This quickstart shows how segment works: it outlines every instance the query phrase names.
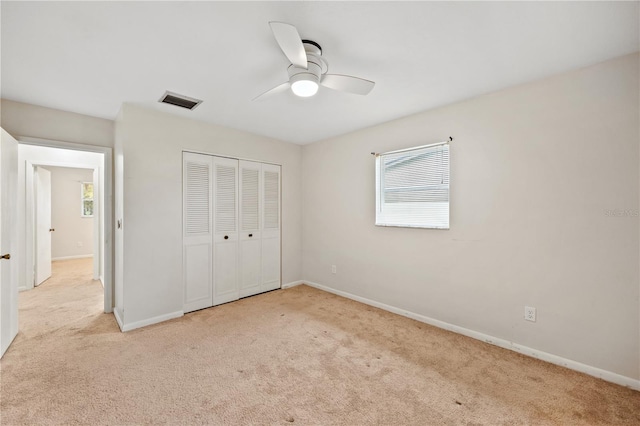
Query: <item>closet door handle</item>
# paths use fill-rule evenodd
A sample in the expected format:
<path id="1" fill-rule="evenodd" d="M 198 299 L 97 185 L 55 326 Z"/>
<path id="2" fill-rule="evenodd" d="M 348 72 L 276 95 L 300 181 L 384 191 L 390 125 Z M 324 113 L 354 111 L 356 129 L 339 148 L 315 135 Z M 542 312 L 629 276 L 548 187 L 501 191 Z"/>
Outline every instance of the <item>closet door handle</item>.
<path id="1" fill-rule="evenodd" d="M 247 235 L 250 237 L 251 237 L 254 235 L 252 234 Z"/>
<path id="2" fill-rule="evenodd" d="M 230 237 L 227 235 L 225 235 L 224 238 L 226 240 Z"/>

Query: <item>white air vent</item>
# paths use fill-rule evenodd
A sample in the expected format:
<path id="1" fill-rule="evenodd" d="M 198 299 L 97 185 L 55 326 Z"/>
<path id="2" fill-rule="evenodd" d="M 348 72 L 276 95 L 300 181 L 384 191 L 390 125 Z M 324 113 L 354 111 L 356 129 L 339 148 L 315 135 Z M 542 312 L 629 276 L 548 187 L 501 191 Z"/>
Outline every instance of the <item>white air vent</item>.
<path id="1" fill-rule="evenodd" d="M 203 101 L 198 99 L 197 99 L 178 94 L 172 92 L 166 91 L 163 96 L 159 100 L 159 102 L 177 106 L 191 110 L 195 109 Z"/>

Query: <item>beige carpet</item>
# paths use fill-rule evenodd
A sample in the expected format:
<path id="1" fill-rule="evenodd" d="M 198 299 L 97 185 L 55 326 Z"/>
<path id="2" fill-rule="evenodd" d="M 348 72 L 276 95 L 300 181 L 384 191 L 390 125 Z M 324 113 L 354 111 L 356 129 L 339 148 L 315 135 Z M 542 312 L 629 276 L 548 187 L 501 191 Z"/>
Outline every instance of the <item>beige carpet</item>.
<path id="1" fill-rule="evenodd" d="M 112 315 L 101 314 L 101 284 L 92 281 L 88 261 L 68 261 L 55 264 L 54 277 L 37 289 L 20 294 L 20 333 L 1 362 L 1 424 L 121 424 L 264 424 L 341 425 L 543 424 L 640 424 L 640 393 L 345 299 L 305 286 L 280 290 L 198 312 L 168 322 L 121 334 Z"/>

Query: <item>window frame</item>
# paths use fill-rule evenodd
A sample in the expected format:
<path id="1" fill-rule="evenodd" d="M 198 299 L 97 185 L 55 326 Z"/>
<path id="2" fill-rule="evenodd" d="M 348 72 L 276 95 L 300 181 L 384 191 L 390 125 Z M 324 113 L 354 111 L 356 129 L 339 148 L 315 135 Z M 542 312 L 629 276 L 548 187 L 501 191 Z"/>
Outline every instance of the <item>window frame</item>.
<path id="1" fill-rule="evenodd" d="M 81 218 L 93 218 L 95 213 L 94 208 L 95 210 L 95 195 L 90 198 L 85 198 L 84 193 L 85 185 L 92 185 L 94 191 L 95 190 L 93 182 L 81 182 L 80 189 L 80 199 L 81 203 L 80 208 Z M 92 215 L 86 215 L 84 211 L 84 205 L 85 201 L 91 201 L 92 207 Z"/>
<path id="2" fill-rule="evenodd" d="M 375 217 L 375 226 L 388 227 L 413 228 L 424 229 L 449 230 L 451 225 L 450 221 L 451 189 L 451 161 L 450 157 L 451 153 L 449 141 L 443 141 L 441 142 L 381 153 L 375 153 L 375 188 L 376 192 L 375 197 L 376 206 Z M 447 150 L 447 164 L 446 169 L 448 182 L 446 186 L 447 195 L 446 206 L 446 225 L 439 225 L 434 222 L 417 224 L 415 223 L 401 223 L 390 221 L 388 216 L 384 216 L 383 211 L 385 195 L 383 186 L 385 181 L 385 174 L 386 170 L 383 166 L 384 157 L 390 155 L 405 153 L 409 153 L 413 151 L 424 151 L 415 154 L 420 155 L 424 152 L 428 152 L 429 149 L 438 150 L 439 146 Z M 434 186 L 425 184 L 425 187 Z"/>

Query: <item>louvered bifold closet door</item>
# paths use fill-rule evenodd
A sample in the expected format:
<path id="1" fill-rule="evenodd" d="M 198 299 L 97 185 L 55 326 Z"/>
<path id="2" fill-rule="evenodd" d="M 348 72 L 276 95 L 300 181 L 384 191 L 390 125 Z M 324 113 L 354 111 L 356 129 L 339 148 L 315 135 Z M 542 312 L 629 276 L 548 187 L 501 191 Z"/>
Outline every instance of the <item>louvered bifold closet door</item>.
<path id="1" fill-rule="evenodd" d="M 266 164 L 262 164 L 262 181 L 261 185 L 262 189 L 262 221 L 261 225 L 262 233 L 262 240 L 261 244 L 262 248 L 262 278 L 261 291 L 266 291 L 275 289 L 281 287 L 281 264 L 280 257 L 281 243 L 280 239 L 281 229 L 281 167 L 277 165 Z"/>
<path id="2" fill-rule="evenodd" d="M 261 219 L 260 215 L 261 207 L 261 163 L 241 160 L 239 164 L 240 210 L 240 231 L 239 235 L 240 257 L 240 297 L 250 296 L 261 292 L 261 234 L 260 225 Z"/>
<path id="3" fill-rule="evenodd" d="M 214 285 L 213 306 L 239 299 L 239 276 L 238 235 L 239 231 L 238 216 L 238 160 L 213 156 L 214 172 L 214 234 L 213 238 L 214 250 Z"/>
<path id="4" fill-rule="evenodd" d="M 189 312 L 211 306 L 213 298 L 212 264 L 213 254 L 212 240 L 213 232 L 212 215 L 213 157 L 205 155 L 190 153 L 183 153 L 183 266 L 184 312 Z"/>

